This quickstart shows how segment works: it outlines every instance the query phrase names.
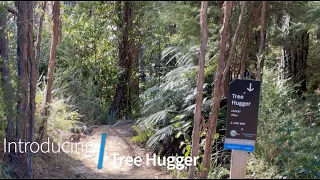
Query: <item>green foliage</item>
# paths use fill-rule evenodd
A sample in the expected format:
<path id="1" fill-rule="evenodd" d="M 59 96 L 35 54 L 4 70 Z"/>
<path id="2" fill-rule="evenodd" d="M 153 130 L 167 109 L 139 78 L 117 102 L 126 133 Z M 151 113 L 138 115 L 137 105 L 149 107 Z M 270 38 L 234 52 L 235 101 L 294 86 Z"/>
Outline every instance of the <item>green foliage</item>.
<path id="1" fill-rule="evenodd" d="M 153 133 L 153 132 L 149 130 L 144 128 L 144 129 L 140 127 L 140 128 L 137 126 L 135 125 L 131 127 L 135 130 L 135 131 L 137 134 L 137 135 L 131 138 L 131 140 L 132 142 L 145 144 Z"/>
<path id="2" fill-rule="evenodd" d="M 258 139 L 255 153 L 258 157 L 262 157 L 266 163 L 276 166 L 279 173 L 288 178 L 319 178 L 319 149 L 320 145 L 318 140 L 320 131 L 319 124 L 319 108 L 313 108 L 318 106 L 318 99 L 309 95 L 305 101 L 292 96 L 294 89 L 295 88 L 284 81 L 278 81 L 274 72 L 270 70 L 265 70 L 264 75 L 262 89 L 262 98 L 259 115 L 259 124 Z"/>
<path id="3" fill-rule="evenodd" d="M 69 106 L 66 104 L 66 100 L 62 99 L 59 99 L 50 104 L 51 108 L 51 114 L 49 118 L 48 119 L 48 131 L 54 131 L 58 129 L 60 129 L 66 131 L 70 128 L 71 128 L 71 124 L 74 120 L 75 121 L 79 120 L 80 116 L 76 111 L 71 111 L 71 106 Z"/>
<path id="4" fill-rule="evenodd" d="M 164 141 L 170 137 L 177 127 L 172 124 L 176 124 L 175 120 L 184 121 L 183 117 L 184 118 L 188 119 L 184 113 L 191 111 L 193 108 L 187 107 L 190 105 L 189 101 L 193 101 L 193 90 L 192 86 L 194 86 L 195 82 L 194 78 L 189 77 L 190 73 L 195 70 L 195 66 L 193 65 L 193 61 L 189 60 L 193 58 L 193 52 L 191 51 L 188 56 L 182 55 L 180 52 L 175 55 L 178 59 L 177 63 L 180 64 L 180 67 L 174 69 L 167 73 L 163 78 L 164 83 L 160 84 L 159 86 L 155 86 L 145 91 L 141 96 L 144 102 L 144 106 L 142 110 L 142 118 L 139 119 L 138 123 L 148 128 L 155 130 L 155 134 L 150 137 L 147 143 L 147 147 L 152 148 L 156 148 L 159 144 L 160 141 Z M 184 99 L 184 97 L 191 97 L 188 99 Z M 184 59 L 189 61 L 182 60 Z"/>
<path id="5" fill-rule="evenodd" d="M 317 37 L 320 15 L 320 2 L 288 2 L 268 2 L 266 25 L 266 48 L 264 52 L 266 70 L 263 75 L 262 98 L 260 103 L 258 140 L 256 145 L 255 158 L 251 158 L 248 169 L 250 177 L 287 178 L 319 178 L 319 132 L 319 122 L 320 116 L 319 97 L 311 93 L 320 85 L 319 71 L 319 43 Z M 134 15 L 133 26 L 129 27 L 129 39 L 140 43 L 143 52 L 139 58 L 139 67 L 132 67 L 131 80 L 136 81 L 144 72 L 146 81 L 139 81 L 139 97 L 129 94 L 133 118 L 139 120 L 133 128 L 137 134 L 131 140 L 159 152 L 172 155 L 179 153 L 189 157 L 191 150 L 191 137 L 194 118 L 196 87 L 198 71 L 198 55 L 201 35 L 199 23 L 200 1 L 189 2 L 156 1 L 152 2 L 133 2 Z M 118 9 L 119 2 L 86 1 L 77 1 L 74 6 L 62 4 L 62 36 L 58 45 L 55 63 L 53 102 L 50 106 L 51 111 L 48 121 L 48 131 L 51 136 L 61 135 L 67 132 L 74 121 L 93 123 L 110 124 L 116 121 L 115 116 L 117 112 L 108 113 L 115 95 L 117 84 L 124 83 L 118 76 L 125 71 L 119 64 L 119 41 L 122 37 L 120 26 L 123 22 L 122 16 L 123 12 Z M 307 66 L 307 78 L 309 94 L 305 94 L 306 100 L 302 100 L 294 96 L 294 87 L 285 81 L 279 81 L 276 76 L 278 72 L 269 69 L 276 67 L 282 52 L 282 46 L 293 46 L 292 39 L 288 38 L 288 30 L 282 29 L 284 14 L 290 14 L 292 24 L 289 28 L 295 36 L 307 29 L 310 35 Z M 204 120 L 208 120 L 211 112 L 213 82 L 217 65 L 219 42 L 219 32 L 223 16 L 220 2 L 208 2 L 208 41 L 205 66 L 205 77 L 202 114 Z M 245 54 L 246 66 L 250 71 L 254 71 L 259 44 L 259 24 L 261 2 L 247 2 L 247 12 L 244 17 L 244 28 L 240 30 L 239 41 L 231 68 L 233 77 L 238 71 L 238 62 Z M 211 166 L 209 178 L 224 178 L 229 174 L 228 170 L 230 153 L 221 149 L 223 141 L 226 122 L 226 107 L 221 107 L 219 114 L 217 132 L 214 139 Z M 8 17 L 9 66 L 12 76 L 12 86 L 17 89 L 16 40 L 16 21 L 9 12 Z M 43 28 L 39 69 L 39 74 L 45 76 L 47 71 L 51 42 L 51 17 L 46 14 Z M 36 130 L 43 120 L 45 85 L 39 82 L 37 92 Z M 231 20 L 229 46 L 240 14 L 240 3 L 234 3 Z M 2 96 L 0 96 L 0 138 L 5 137 L 6 116 Z M 205 132 L 200 133 L 200 156 L 202 159 Z M 7 174 L 3 172 L 5 166 L 0 162 L 0 178 L 8 178 Z M 2 11 L 9 3 L 13 8 L 13 2 L 1 2 Z M 248 47 L 242 45 L 244 37 L 250 42 Z"/>
<path id="6" fill-rule="evenodd" d="M 81 116 L 78 112 L 74 107 L 75 106 L 70 105 L 70 98 L 64 99 L 53 98 L 52 102 L 49 106 L 50 112 L 49 116 L 47 119 L 47 131 L 49 135 L 55 139 L 59 139 L 66 138 L 67 134 L 69 134 L 74 121 L 78 121 L 79 120 Z M 45 118 L 43 114 L 44 110 L 45 94 L 45 90 L 46 88 L 41 89 L 39 87 L 41 83 L 38 84 L 36 99 L 37 108 L 36 111 L 36 120 L 35 125 L 37 130 L 41 124 Z M 56 89 L 52 91 L 57 91 Z"/>
<path id="7" fill-rule="evenodd" d="M 1 161 L 0 162 L 0 178 L 3 179 L 11 179 L 11 177 L 9 173 L 10 169 L 6 164 Z"/>
<path id="8" fill-rule="evenodd" d="M 320 84 L 320 76 L 319 71 L 318 71 L 320 67 L 318 61 L 318 60 L 320 57 L 320 50 L 319 46 L 320 42 L 318 40 L 314 41 L 312 40 L 308 43 L 310 43 L 309 54 L 308 52 L 307 70 L 307 74 L 308 88 L 309 92 L 313 93 L 314 92 L 312 91 L 317 89 L 319 84 Z M 309 39 L 316 39 L 316 32 L 311 32 L 310 35 L 311 38 Z"/>
<path id="9" fill-rule="evenodd" d="M 63 39 L 57 50 L 57 61 L 54 87 L 60 91 L 55 94 L 61 98 L 71 97 L 70 101 L 77 106 L 80 114 L 84 115 L 81 120 L 87 122 L 97 122 L 106 123 L 107 118 L 106 116 L 115 91 L 118 70 L 117 63 L 117 44 L 115 24 L 114 2 L 99 2 L 80 2 L 73 8 L 65 5 L 66 13 L 62 16 L 63 26 Z M 94 12 L 94 15 L 89 12 Z"/>
<path id="10" fill-rule="evenodd" d="M 2 90 L 2 85 L 0 88 L 0 138 L 5 137 L 5 135 L 4 131 L 7 123 L 6 124 L 7 117 L 6 119 L 5 109 L 5 105 L 3 100 L 1 99 L 3 99 Z M 1 79 L 1 75 L 0 77 Z"/>
<path id="11" fill-rule="evenodd" d="M 209 179 L 225 179 L 227 175 L 228 177 L 230 173 L 229 171 L 226 167 L 220 166 L 217 167 L 211 169 L 213 170 L 208 171 L 210 172 L 208 176 Z"/>
<path id="12" fill-rule="evenodd" d="M 176 65 L 177 67 L 168 72 L 162 79 L 162 83 L 160 85 L 147 89 L 141 96 L 142 100 L 145 102 L 142 111 L 142 116 L 137 123 L 154 131 L 154 133 L 148 140 L 145 146 L 159 152 L 160 148 L 168 151 L 164 153 L 173 155 L 177 152 L 186 156 L 190 156 L 191 152 L 191 137 L 194 117 L 197 70 L 197 51 L 196 46 L 192 46 L 187 52 L 183 48 L 177 47 L 169 47 L 162 52 L 164 58 L 168 54 L 176 58 Z M 210 65 L 205 68 L 205 80 L 203 97 L 203 111 L 202 113 L 205 119 L 208 119 L 211 110 L 210 106 L 212 101 L 211 99 L 212 89 L 212 82 L 215 71 L 214 57 L 207 62 Z M 222 159 L 223 163 L 228 154 L 219 148 L 225 135 L 217 133 L 216 135 L 217 143 L 214 143 L 214 151 L 215 165 L 217 166 L 221 164 L 216 161 Z M 225 128 L 226 110 L 223 106 L 219 116 L 218 127 L 219 132 Z M 201 132 L 201 147 L 200 156 L 201 156 L 205 140 L 204 141 L 205 134 Z M 168 150 L 167 146 L 171 146 L 172 151 Z M 208 51 L 208 55 L 212 53 Z"/>

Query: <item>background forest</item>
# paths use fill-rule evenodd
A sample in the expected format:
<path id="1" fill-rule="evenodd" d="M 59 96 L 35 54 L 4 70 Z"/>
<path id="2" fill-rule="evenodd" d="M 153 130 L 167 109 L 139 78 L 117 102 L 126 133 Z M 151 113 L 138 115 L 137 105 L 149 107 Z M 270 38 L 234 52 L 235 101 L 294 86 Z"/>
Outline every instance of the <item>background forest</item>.
<path id="1" fill-rule="evenodd" d="M 130 140 L 163 156 L 174 155 L 194 156 L 199 154 L 200 159 L 196 168 L 190 168 L 189 172 L 180 173 L 179 177 L 225 178 L 229 176 L 231 151 L 223 150 L 223 145 L 225 132 L 228 85 L 232 80 L 239 78 L 262 80 L 256 150 L 248 156 L 247 178 L 320 178 L 320 109 L 319 105 L 320 85 L 320 45 L 320 1 L 212 1 L 206 2 L 194 1 L 36 1 L 0 1 L 0 71 L 1 75 L 0 98 L 0 138 L 10 140 L 21 139 L 40 142 L 47 135 L 57 137 L 75 122 L 84 122 L 87 126 L 113 124 L 121 120 L 134 119 L 136 135 Z M 30 152 L 26 157 L 5 155 L 0 150 L 0 178 L 16 177 L 18 173 L 22 177 L 33 177 L 34 158 Z"/>

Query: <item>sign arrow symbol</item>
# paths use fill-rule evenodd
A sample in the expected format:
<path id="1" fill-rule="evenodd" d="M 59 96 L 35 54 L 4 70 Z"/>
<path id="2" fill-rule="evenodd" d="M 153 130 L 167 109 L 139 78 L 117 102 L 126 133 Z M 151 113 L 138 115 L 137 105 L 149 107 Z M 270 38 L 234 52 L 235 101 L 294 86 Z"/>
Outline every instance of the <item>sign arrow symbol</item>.
<path id="1" fill-rule="evenodd" d="M 246 89 L 250 92 L 254 90 L 255 89 L 251 87 L 252 85 L 252 83 L 250 83 L 249 88 Z"/>

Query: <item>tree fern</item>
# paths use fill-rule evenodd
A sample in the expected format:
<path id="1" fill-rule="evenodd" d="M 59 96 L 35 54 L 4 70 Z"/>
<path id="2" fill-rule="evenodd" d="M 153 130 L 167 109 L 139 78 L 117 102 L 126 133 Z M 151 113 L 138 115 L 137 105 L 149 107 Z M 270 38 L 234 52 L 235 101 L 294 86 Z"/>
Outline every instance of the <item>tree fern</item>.
<path id="1" fill-rule="evenodd" d="M 170 125 L 165 127 L 159 130 L 154 134 L 150 137 L 146 144 L 146 147 L 149 148 L 153 149 L 156 148 L 159 143 L 159 142 L 164 140 L 168 137 L 170 137 L 173 131 L 173 126 L 172 124 Z"/>
<path id="2" fill-rule="evenodd" d="M 177 59 L 177 67 L 168 72 L 165 76 L 162 77 L 163 82 L 159 85 L 157 85 L 148 89 L 140 96 L 145 101 L 142 111 L 143 116 L 138 121 L 140 126 L 146 126 L 151 129 L 155 129 L 155 134 L 152 135 L 147 142 L 147 147 L 153 149 L 161 145 L 161 142 L 168 141 L 172 137 L 174 137 L 174 130 L 178 128 L 174 126 L 178 122 L 191 124 L 193 121 L 193 110 L 195 107 L 195 95 L 196 73 L 197 67 L 195 63 L 197 51 L 197 46 L 191 46 L 188 51 L 184 52 L 182 48 L 176 47 L 167 47 L 162 53 L 163 56 L 171 55 Z M 167 63 L 172 60 L 170 58 Z"/>

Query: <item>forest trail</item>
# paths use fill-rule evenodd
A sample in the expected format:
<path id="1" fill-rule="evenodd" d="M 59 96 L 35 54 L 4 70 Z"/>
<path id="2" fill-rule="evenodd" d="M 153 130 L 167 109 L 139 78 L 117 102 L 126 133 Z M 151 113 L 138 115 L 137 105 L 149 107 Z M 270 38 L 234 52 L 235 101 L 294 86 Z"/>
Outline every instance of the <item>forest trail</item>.
<path id="1" fill-rule="evenodd" d="M 90 141 L 93 147 L 90 154 L 82 153 L 79 152 L 71 154 L 54 154 L 54 158 L 48 156 L 40 160 L 44 162 L 38 164 L 39 167 L 38 172 L 39 177 L 51 178 L 55 178 L 59 177 L 64 178 L 111 178 L 138 179 L 154 178 L 152 179 L 165 178 L 173 178 L 168 172 L 165 167 L 153 166 L 146 166 L 146 153 L 152 154 L 145 149 L 138 146 L 129 140 L 133 135 L 132 124 L 127 124 L 114 127 L 111 125 L 104 125 L 95 127 L 91 136 L 87 136 L 80 140 L 84 145 Z M 114 158 L 113 154 L 119 154 L 119 156 L 130 156 L 132 157 L 139 156 L 143 158 L 142 162 L 142 166 L 128 166 L 124 164 L 120 165 L 120 161 L 118 156 L 115 165 L 113 158 Z M 107 133 L 103 162 L 103 166 L 101 170 L 97 169 L 100 150 L 101 138 L 102 133 Z"/>

